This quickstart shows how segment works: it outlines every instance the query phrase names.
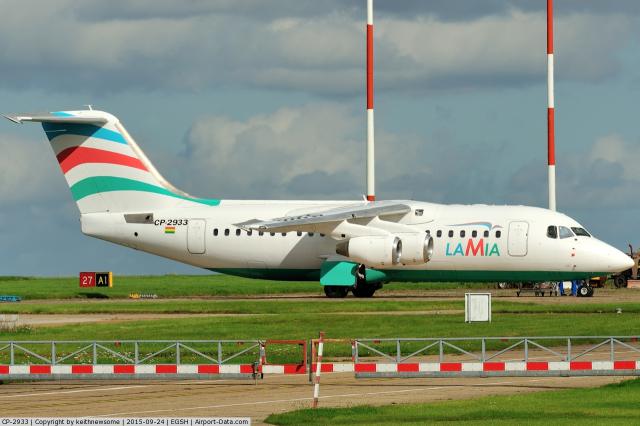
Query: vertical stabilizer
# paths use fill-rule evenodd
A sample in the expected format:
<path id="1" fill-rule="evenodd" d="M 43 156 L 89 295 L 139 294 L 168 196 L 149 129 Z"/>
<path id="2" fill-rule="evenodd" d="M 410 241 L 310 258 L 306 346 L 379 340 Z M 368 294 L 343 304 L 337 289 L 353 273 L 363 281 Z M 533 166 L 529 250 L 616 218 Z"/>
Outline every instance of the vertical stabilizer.
<path id="1" fill-rule="evenodd" d="M 74 198 L 81 213 L 112 212 L 145 212 L 185 205 L 218 205 L 220 200 L 205 200 L 192 197 L 171 185 L 156 169 L 116 117 L 108 113 L 94 110 L 62 111 L 40 114 L 18 114 L 5 116 L 10 120 L 19 123 L 27 121 L 40 122 L 49 141 Z"/>

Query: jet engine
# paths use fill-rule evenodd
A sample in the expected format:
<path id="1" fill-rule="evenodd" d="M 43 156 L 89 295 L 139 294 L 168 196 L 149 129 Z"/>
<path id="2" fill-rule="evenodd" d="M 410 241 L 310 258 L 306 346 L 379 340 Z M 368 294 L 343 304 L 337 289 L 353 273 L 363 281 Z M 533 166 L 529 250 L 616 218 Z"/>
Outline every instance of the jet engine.
<path id="1" fill-rule="evenodd" d="M 405 265 L 417 265 L 427 263 L 431 258 L 433 254 L 433 240 L 431 236 L 427 234 L 416 234 L 408 236 L 402 236 L 401 243 L 402 241 L 402 254 L 400 262 Z"/>
<path id="2" fill-rule="evenodd" d="M 356 262 L 372 267 L 381 267 L 399 264 L 402 257 L 403 247 L 402 241 L 397 236 L 368 236 L 366 237 L 355 237 L 341 243 L 336 246 L 336 253 L 346 257 Z"/>

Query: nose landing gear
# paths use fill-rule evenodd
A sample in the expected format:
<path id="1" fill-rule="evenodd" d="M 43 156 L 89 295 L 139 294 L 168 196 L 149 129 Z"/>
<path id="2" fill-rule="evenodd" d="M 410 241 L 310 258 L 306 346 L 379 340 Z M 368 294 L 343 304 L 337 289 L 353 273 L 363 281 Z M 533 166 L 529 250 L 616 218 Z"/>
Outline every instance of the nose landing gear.
<path id="1" fill-rule="evenodd" d="M 592 297 L 594 293 L 594 288 L 584 281 L 578 288 L 576 294 L 576 296 L 581 297 Z"/>

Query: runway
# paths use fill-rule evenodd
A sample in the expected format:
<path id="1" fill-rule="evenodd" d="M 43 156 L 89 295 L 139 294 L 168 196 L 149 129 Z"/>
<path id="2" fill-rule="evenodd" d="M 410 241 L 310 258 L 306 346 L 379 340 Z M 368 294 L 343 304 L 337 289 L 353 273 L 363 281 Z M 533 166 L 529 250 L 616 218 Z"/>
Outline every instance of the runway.
<path id="1" fill-rule="evenodd" d="M 311 407 L 312 388 L 306 375 L 294 376 L 273 376 L 257 381 L 218 380 L 208 381 L 118 381 L 13 383 L 0 385 L 0 402 L 3 417 L 60 416 L 144 417 L 149 416 L 214 416 L 251 417 L 254 424 L 261 424 L 269 414 Z M 327 374 L 322 377 L 320 406 L 329 407 L 369 404 L 373 405 L 424 402 L 557 389 L 596 386 L 622 381 L 623 377 L 516 378 L 408 379 L 355 379 L 352 374 Z"/>

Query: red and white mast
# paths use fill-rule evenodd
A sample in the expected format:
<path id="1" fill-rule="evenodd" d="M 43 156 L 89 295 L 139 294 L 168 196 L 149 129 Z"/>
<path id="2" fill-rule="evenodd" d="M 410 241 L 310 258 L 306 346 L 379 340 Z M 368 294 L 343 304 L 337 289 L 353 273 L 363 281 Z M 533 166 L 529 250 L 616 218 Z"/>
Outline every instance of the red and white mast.
<path id="1" fill-rule="evenodd" d="M 366 77 L 367 97 L 366 101 L 367 115 L 367 201 L 375 201 L 375 161 L 374 138 L 374 121 L 373 72 L 373 0 L 367 0 L 366 50 Z"/>
<path id="2" fill-rule="evenodd" d="M 555 137 L 554 114 L 554 64 L 553 43 L 554 39 L 553 34 L 553 0 L 547 0 L 547 42 L 548 80 L 548 174 L 549 196 L 549 209 L 555 211 L 556 209 L 556 183 L 555 160 Z"/>

